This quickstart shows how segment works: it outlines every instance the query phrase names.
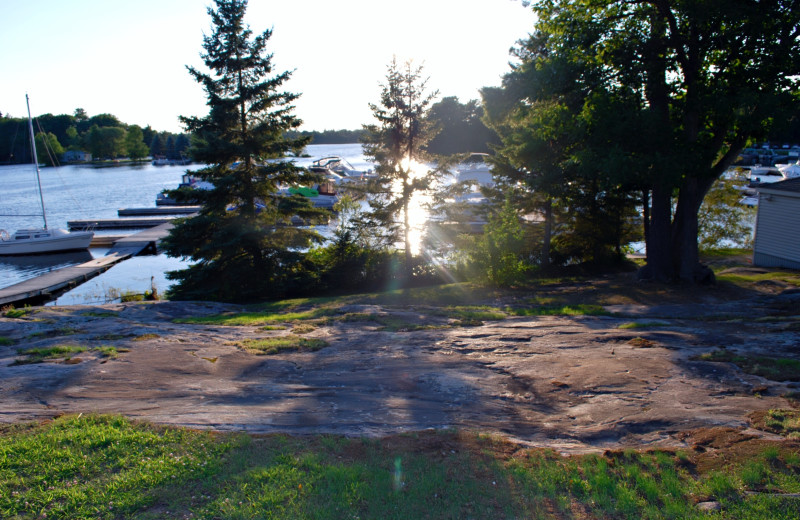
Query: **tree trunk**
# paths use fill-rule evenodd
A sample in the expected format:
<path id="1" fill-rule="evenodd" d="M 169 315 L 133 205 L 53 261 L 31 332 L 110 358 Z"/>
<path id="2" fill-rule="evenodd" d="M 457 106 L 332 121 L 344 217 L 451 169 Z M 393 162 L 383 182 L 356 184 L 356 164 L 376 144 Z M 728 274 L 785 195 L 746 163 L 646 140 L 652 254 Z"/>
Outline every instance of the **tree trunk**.
<path id="1" fill-rule="evenodd" d="M 410 187 L 408 184 L 408 178 L 403 178 L 403 205 L 404 227 L 405 266 L 405 284 L 410 283 L 412 276 L 412 255 L 410 239 L 410 227 L 409 208 L 411 193 Z"/>
<path id="2" fill-rule="evenodd" d="M 650 189 L 642 189 L 642 207 L 643 229 L 643 233 L 645 245 L 645 250 L 647 250 L 648 246 L 650 226 Z"/>
<path id="3" fill-rule="evenodd" d="M 698 212 L 704 198 L 713 181 L 694 178 L 686 178 L 683 183 L 680 192 L 673 228 L 673 249 L 675 253 L 677 277 L 683 282 L 704 284 L 715 282 L 714 274 L 711 270 L 700 263 L 698 241 Z"/>
<path id="4" fill-rule="evenodd" d="M 552 223 L 553 219 L 552 204 L 552 200 L 548 197 L 544 207 L 545 219 L 544 233 L 542 249 L 541 262 L 542 267 L 546 268 L 550 266 L 550 255 L 552 235 Z"/>
<path id="5" fill-rule="evenodd" d="M 639 277 L 645 279 L 651 279 L 663 282 L 672 282 L 675 278 L 674 269 L 672 260 L 671 207 L 671 190 L 660 182 L 653 186 L 651 203 L 650 220 L 646 249 L 647 263 L 639 272 Z"/>

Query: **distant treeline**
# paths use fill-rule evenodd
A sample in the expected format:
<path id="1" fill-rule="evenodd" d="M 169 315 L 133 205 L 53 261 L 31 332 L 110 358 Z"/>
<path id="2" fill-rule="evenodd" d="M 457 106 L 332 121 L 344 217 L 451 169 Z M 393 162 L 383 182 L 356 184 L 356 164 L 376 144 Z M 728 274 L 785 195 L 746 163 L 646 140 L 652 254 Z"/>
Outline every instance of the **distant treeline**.
<path id="1" fill-rule="evenodd" d="M 37 148 L 42 164 L 50 163 L 45 150 L 40 150 L 44 141 L 58 156 L 67 150 L 90 152 L 94 160 L 126 157 L 133 160 L 160 156 L 175 159 L 190 155 L 190 140 L 188 135 L 157 131 L 148 126 L 144 128 L 134 125 L 125 124 L 112 114 L 101 114 L 90 117 L 79 107 L 73 115 L 61 115 L 45 114 L 34 118 L 34 128 L 37 135 Z M 491 152 L 491 145 L 499 143 L 497 135 L 482 123 L 483 108 L 478 100 L 471 100 L 463 104 L 455 97 L 445 97 L 432 105 L 427 117 L 439 130 L 438 135 L 429 143 L 428 151 L 435 154 L 448 155 L 473 152 Z M 6 117 L 0 113 L 0 164 L 27 163 L 31 160 L 26 118 Z M 288 137 L 310 136 L 313 144 L 343 144 L 360 142 L 364 129 L 349 130 L 334 130 L 289 132 Z M 796 121 L 787 121 L 787 125 L 796 125 Z"/>
<path id="2" fill-rule="evenodd" d="M 487 128 L 481 120 L 484 111 L 478 100 L 471 100 L 466 103 L 460 103 L 457 97 L 446 97 L 432 105 L 427 117 L 440 131 L 430 143 L 427 150 L 431 153 L 445 155 L 474 152 L 490 152 L 490 144 L 499 144 L 499 140 L 494 132 Z M 343 144 L 360 142 L 363 134 L 363 129 L 357 130 L 334 130 L 289 132 L 286 136 L 290 138 L 303 137 L 311 137 L 311 144 Z"/>
<path id="3" fill-rule="evenodd" d="M 305 131 L 293 131 L 287 133 L 287 137 L 291 139 L 302 137 L 311 137 L 311 144 L 344 144 L 360 142 L 363 130 L 343 130 Z"/>
<path id="4" fill-rule="evenodd" d="M 81 151 L 91 153 L 94 160 L 113 159 L 125 157 L 135 160 L 143 159 L 148 156 L 166 156 L 170 158 L 178 158 L 188 152 L 189 144 L 188 135 L 156 131 L 149 126 L 142 128 L 136 125 L 125 124 L 112 114 L 101 114 L 89 117 L 83 109 L 78 108 L 73 115 L 64 114 L 60 115 L 46 114 L 35 117 L 33 123 L 37 141 L 37 150 L 40 162 L 44 164 L 51 164 L 47 148 L 54 154 L 57 161 L 61 161 L 61 155 L 66 151 Z M 8 117 L 0 114 L 0 164 L 30 163 L 31 157 L 27 118 Z"/>

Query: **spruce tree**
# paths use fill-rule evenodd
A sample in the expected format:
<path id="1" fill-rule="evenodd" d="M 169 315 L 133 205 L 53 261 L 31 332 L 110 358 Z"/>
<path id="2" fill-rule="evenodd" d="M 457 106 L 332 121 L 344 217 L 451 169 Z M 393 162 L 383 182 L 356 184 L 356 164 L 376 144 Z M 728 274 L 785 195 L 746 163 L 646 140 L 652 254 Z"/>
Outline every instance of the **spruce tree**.
<path id="1" fill-rule="evenodd" d="M 215 0 L 215 6 L 207 8 L 213 24 L 211 34 L 204 36 L 202 57 L 209 72 L 187 67 L 189 72 L 206 91 L 209 113 L 204 117 L 182 117 L 181 121 L 193 137 L 192 157 L 207 166 L 192 174 L 214 185 L 210 190 L 195 190 L 202 207 L 196 216 L 179 222 L 162 245 L 169 256 L 189 258 L 193 263 L 188 269 L 168 273 L 168 278 L 179 281 L 170 291 L 170 297 L 177 299 L 210 299 L 226 301 L 249 301 L 283 296 L 298 281 L 297 267 L 302 260 L 301 250 L 321 239 L 314 230 L 290 225 L 295 216 L 314 223 L 324 214 L 300 196 L 287 197 L 280 193 L 281 186 L 308 183 L 302 168 L 282 159 L 288 151 L 304 146 L 307 139 L 285 139 L 286 132 L 298 128 L 302 122 L 292 114 L 298 94 L 278 91 L 290 76 L 290 71 L 273 75 L 272 55 L 265 52 L 271 29 L 255 37 L 244 20 L 247 0 Z"/>
<path id="2" fill-rule="evenodd" d="M 371 193 L 371 216 L 394 236 L 402 235 L 405 249 L 405 269 L 406 281 L 410 280 L 413 266 L 412 262 L 410 210 L 414 194 L 427 189 L 433 172 L 428 172 L 423 175 L 414 170 L 429 158 L 425 147 L 436 132 L 426 115 L 438 92 L 426 93 L 427 79 L 422 78 L 422 67 L 414 67 L 410 61 L 401 66 L 393 59 L 387 69 L 386 84 L 382 85 L 380 104 L 369 104 L 377 123 L 364 126 L 364 154 L 376 164 L 376 178 L 368 188 Z M 397 222 L 398 217 L 402 218 L 402 223 Z"/>

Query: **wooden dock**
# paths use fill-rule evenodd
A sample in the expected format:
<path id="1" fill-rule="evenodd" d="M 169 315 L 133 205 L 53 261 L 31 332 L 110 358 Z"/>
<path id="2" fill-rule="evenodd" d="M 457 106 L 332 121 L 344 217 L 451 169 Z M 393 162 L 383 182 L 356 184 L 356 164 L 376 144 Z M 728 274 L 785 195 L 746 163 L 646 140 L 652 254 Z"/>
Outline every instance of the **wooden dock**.
<path id="1" fill-rule="evenodd" d="M 196 213 L 200 210 L 200 206 L 161 206 L 157 207 L 137 208 L 123 208 L 118 210 L 118 217 L 124 217 L 154 216 L 182 215 L 189 215 Z"/>
<path id="2" fill-rule="evenodd" d="M 109 219 L 83 220 L 69 221 L 67 223 L 69 230 L 82 230 L 87 229 L 94 230 L 117 229 L 130 229 L 155 227 L 169 222 L 179 217 L 156 217 L 154 218 L 131 218 Z"/>
<path id="3" fill-rule="evenodd" d="M 11 305 L 39 304 L 52 300 L 60 294 L 75 287 L 107 270 L 116 264 L 126 259 L 146 251 L 156 252 L 157 243 L 167 235 L 172 227 L 172 223 L 166 222 L 156 227 L 127 236 L 119 238 L 105 256 L 90 261 L 79 265 L 58 269 L 8 287 L 0 289 L 0 306 Z"/>
<path id="4" fill-rule="evenodd" d="M 60 294 L 75 287 L 105 271 L 117 263 L 127 259 L 131 255 L 119 255 L 115 253 L 78 265 L 55 270 L 0 290 L 0 306 L 30 304 L 40 304 L 48 301 Z"/>

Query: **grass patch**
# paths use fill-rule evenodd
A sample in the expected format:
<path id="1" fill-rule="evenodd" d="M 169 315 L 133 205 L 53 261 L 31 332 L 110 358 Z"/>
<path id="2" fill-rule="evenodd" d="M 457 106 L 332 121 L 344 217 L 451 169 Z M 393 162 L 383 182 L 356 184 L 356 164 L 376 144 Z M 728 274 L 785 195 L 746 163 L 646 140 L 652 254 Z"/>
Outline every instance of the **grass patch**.
<path id="1" fill-rule="evenodd" d="M 283 312 L 257 312 L 229 313 L 218 315 L 178 319 L 174 320 L 177 323 L 224 326 L 259 326 L 278 323 L 286 323 L 307 320 L 315 320 L 336 314 L 336 310 L 331 308 L 323 307 L 303 311 Z"/>
<path id="2" fill-rule="evenodd" d="M 23 308 L 11 308 L 3 311 L 4 316 L 8 318 L 21 318 L 26 316 L 31 313 L 32 313 L 32 309 L 28 307 Z"/>
<path id="3" fill-rule="evenodd" d="M 317 327 L 312 324 L 308 323 L 301 323 L 294 326 L 291 332 L 298 335 L 307 334 L 314 331 Z"/>
<path id="4" fill-rule="evenodd" d="M 694 360 L 716 362 L 728 362 L 736 364 L 742 371 L 776 381 L 800 381 L 800 360 L 785 358 L 775 358 L 760 356 L 756 356 L 740 355 L 727 350 L 717 350 L 709 353 L 705 353 L 699 356 L 690 358 Z"/>
<path id="5" fill-rule="evenodd" d="M 10 346 L 14 344 L 13 340 L 4 336 L 0 336 L 0 346 Z"/>
<path id="6" fill-rule="evenodd" d="M 261 329 L 259 330 L 268 331 L 286 330 L 286 327 L 281 325 L 268 325 L 261 327 Z"/>
<path id="7" fill-rule="evenodd" d="M 47 361 L 61 360 L 65 361 L 69 361 L 74 354 L 87 351 L 86 347 L 71 345 L 59 345 L 54 347 L 22 349 L 18 350 L 18 354 L 26 359 L 18 359 L 12 364 L 17 365 L 41 363 Z"/>
<path id="8" fill-rule="evenodd" d="M 102 312 L 94 311 L 86 312 L 80 314 L 83 316 L 89 317 L 106 318 L 114 318 L 119 317 L 119 313 L 110 311 L 100 311 Z"/>
<path id="9" fill-rule="evenodd" d="M 664 322 L 652 321 L 647 322 L 629 322 L 621 324 L 616 328 L 621 329 L 626 329 L 624 330 L 633 329 L 661 327 L 668 326 L 669 324 Z"/>
<path id="10" fill-rule="evenodd" d="M 73 335 L 79 334 L 84 332 L 84 330 L 72 327 L 61 327 L 59 328 L 46 330 L 35 332 L 29 335 L 29 338 L 33 339 L 36 338 L 48 338 Z"/>
<path id="11" fill-rule="evenodd" d="M 586 315 L 597 316 L 606 316 L 611 314 L 600 305 L 594 304 L 574 304 L 570 305 L 547 305 L 535 307 L 522 307 L 512 308 L 510 307 L 504 310 L 509 314 L 517 316 L 557 316 L 561 315 L 572 316 Z"/>
<path id="12" fill-rule="evenodd" d="M 114 341 L 124 339 L 130 337 L 130 335 L 120 334 L 104 334 L 93 337 L 93 339 L 100 341 Z"/>
<path id="13" fill-rule="evenodd" d="M 717 280 L 740 285 L 744 285 L 769 281 L 779 281 L 796 286 L 800 286 L 800 276 L 797 272 L 781 271 L 769 271 L 771 272 L 746 274 L 744 273 L 729 273 L 723 272 L 716 274 Z"/>
<path id="14" fill-rule="evenodd" d="M 488 436 L 454 431 L 413 433 L 378 439 L 356 439 L 330 435 L 292 437 L 281 435 L 260 436 L 222 435 L 134 423 L 118 417 L 78 416 L 43 423 L 0 426 L 0 518 L 74 518 L 125 519 L 182 518 L 286 518 L 530 518 L 552 520 L 583 518 L 705 518 L 693 505 L 700 500 L 720 500 L 723 518 L 796 519 L 797 499 L 765 494 L 750 495 L 746 492 L 797 493 L 800 457 L 792 450 L 770 443 L 754 454 L 722 468 L 703 470 L 692 453 L 630 450 L 566 457 L 549 450 L 525 449 Z M 727 461 L 730 451 L 718 456 Z"/>
<path id="15" fill-rule="evenodd" d="M 313 338 L 306 338 L 294 335 L 279 336 L 279 337 L 256 339 L 246 339 L 236 344 L 248 352 L 264 355 L 272 355 L 288 351 L 317 351 L 329 345 L 324 340 Z"/>
<path id="16" fill-rule="evenodd" d="M 443 308 L 442 312 L 451 319 L 463 321 L 496 321 L 505 319 L 507 315 L 505 312 L 499 309 L 487 306 L 451 306 Z"/>
<path id="17" fill-rule="evenodd" d="M 754 414 L 753 419 L 754 424 L 757 428 L 772 432 L 792 439 L 800 439 L 800 410 L 776 409 L 772 409 L 760 414 Z"/>
<path id="18" fill-rule="evenodd" d="M 129 349 L 122 348 L 118 348 L 113 346 L 102 346 L 93 348 L 92 351 L 96 352 L 103 358 L 110 359 L 114 359 L 118 357 L 120 353 L 129 352 Z"/>

